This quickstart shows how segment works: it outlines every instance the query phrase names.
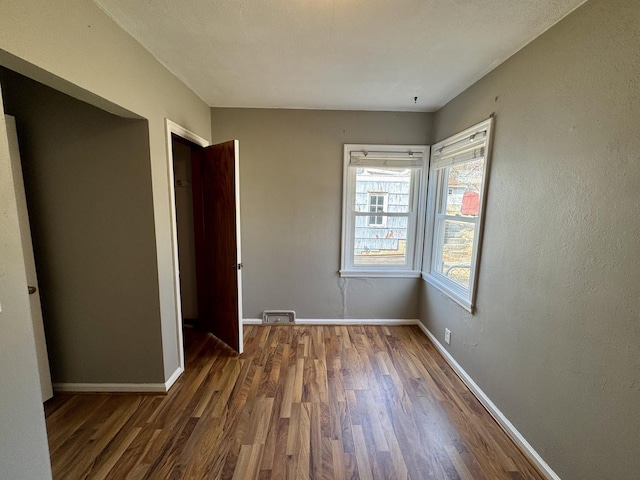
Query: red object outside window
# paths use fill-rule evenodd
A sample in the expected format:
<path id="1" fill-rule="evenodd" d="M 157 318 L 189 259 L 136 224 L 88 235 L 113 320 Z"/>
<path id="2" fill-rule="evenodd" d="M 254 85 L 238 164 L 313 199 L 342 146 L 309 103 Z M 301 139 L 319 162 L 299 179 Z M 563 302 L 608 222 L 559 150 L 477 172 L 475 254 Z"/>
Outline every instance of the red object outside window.
<path id="1" fill-rule="evenodd" d="M 461 214 L 464 215 L 477 216 L 479 212 L 479 193 L 472 191 L 468 191 L 463 194 L 461 210 Z"/>

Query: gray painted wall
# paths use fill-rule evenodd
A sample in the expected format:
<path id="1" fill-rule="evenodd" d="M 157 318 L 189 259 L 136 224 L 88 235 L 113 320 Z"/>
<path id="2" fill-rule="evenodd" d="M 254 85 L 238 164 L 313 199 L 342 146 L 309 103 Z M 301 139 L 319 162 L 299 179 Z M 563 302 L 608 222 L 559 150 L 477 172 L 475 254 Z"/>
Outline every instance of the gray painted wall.
<path id="1" fill-rule="evenodd" d="M 120 118 L 7 70 L 0 68 L 0 73 L 6 113 L 16 117 L 43 311 L 53 381 L 79 383 L 131 383 L 164 382 L 163 374 L 157 275 L 153 275 L 156 264 L 147 126 L 145 121 Z"/>
<path id="2" fill-rule="evenodd" d="M 63 92 L 104 109 L 135 118 L 145 118 L 148 122 L 148 129 L 155 237 L 156 269 L 147 273 L 149 279 L 157 276 L 161 324 L 153 327 L 161 331 L 165 381 L 179 369 L 181 346 L 178 341 L 178 313 L 176 307 L 176 284 L 172 250 L 171 205 L 168 170 L 170 163 L 167 154 L 167 139 L 165 129 L 165 117 L 206 138 L 210 135 L 210 109 L 201 99 L 167 70 L 147 51 L 89 0 L 59 0 L 52 2 L 41 0 L 23 0 L 19 2 L 4 2 L 0 19 L 0 64 Z"/>
<path id="3" fill-rule="evenodd" d="M 640 207 L 640 12 L 637 0 L 591 0 L 436 113 L 432 140 L 438 141 L 496 113 L 494 145 L 476 311 L 473 317 L 424 282 L 421 288 L 420 316 L 425 325 L 442 341 L 445 326 L 453 330 L 450 352 L 556 472 L 564 479 L 636 479 L 640 470 L 640 457 L 636 454 L 640 443 L 640 223 L 637 218 Z"/>
<path id="4" fill-rule="evenodd" d="M 210 108 L 109 18 L 93 2 L 86 0 L 58 0 L 54 2 L 39 0 L 23 0 L 19 2 L 3 2 L 0 18 L 0 65 L 6 66 L 75 97 L 119 114 L 148 120 L 151 179 L 157 265 L 146 274 L 149 279 L 157 278 L 159 294 L 160 323 L 155 325 L 151 335 L 162 335 L 163 379 L 168 379 L 179 367 L 178 323 L 176 310 L 173 259 L 171 251 L 170 205 L 165 117 L 204 137 L 210 134 Z M 15 202 L 9 193 L 6 167 L 0 166 L 0 266 L 0 301 L 4 310 L 0 313 L 0 370 L 2 381 L 0 392 L 0 470 L 9 473 L 9 478 L 35 480 L 50 478 L 43 412 L 39 399 L 35 349 L 32 334 L 23 322 L 28 321 L 28 302 L 24 289 L 26 283 L 16 220 Z M 5 165 L 7 146 L 4 123 L 0 120 L 0 165 Z"/>
<path id="5" fill-rule="evenodd" d="M 212 138 L 215 143 L 237 138 L 240 143 L 240 169 L 244 304 L 244 318 L 259 318 L 265 309 L 294 309 L 300 318 L 330 319 L 349 318 L 417 318 L 420 281 L 416 279 L 364 279 L 339 277 L 341 232 L 343 143 L 426 144 L 431 135 L 431 113 L 366 112 L 212 108 Z"/>

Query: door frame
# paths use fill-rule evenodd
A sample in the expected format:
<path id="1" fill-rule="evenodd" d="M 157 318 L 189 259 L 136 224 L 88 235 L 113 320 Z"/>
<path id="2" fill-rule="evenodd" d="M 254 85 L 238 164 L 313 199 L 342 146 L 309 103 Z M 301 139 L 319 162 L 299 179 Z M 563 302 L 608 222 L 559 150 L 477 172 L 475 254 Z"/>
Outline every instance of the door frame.
<path id="1" fill-rule="evenodd" d="M 173 292 L 174 298 L 178 354 L 180 371 L 181 374 L 185 369 L 182 323 L 182 314 L 179 269 L 176 206 L 175 201 L 175 188 L 174 165 L 172 139 L 172 133 L 196 145 L 203 147 L 210 146 L 210 142 L 167 118 L 165 118 L 165 128 L 167 147 L 167 165 L 170 201 L 170 213 L 171 245 L 173 277 Z M 174 381 L 179 377 L 174 376 Z M 167 385 L 167 390 L 171 386 Z"/>

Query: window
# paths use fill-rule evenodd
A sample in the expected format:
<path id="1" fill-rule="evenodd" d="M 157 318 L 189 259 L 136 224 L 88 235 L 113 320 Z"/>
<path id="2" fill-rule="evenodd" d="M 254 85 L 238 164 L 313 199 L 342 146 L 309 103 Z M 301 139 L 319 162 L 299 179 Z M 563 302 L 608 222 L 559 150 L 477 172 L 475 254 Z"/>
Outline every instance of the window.
<path id="1" fill-rule="evenodd" d="M 420 277 L 421 251 L 423 235 L 425 195 L 424 177 L 428 147 L 421 146 L 345 145 L 344 153 L 343 226 L 341 276 L 353 276 L 370 277 L 375 276 Z"/>
<path id="2" fill-rule="evenodd" d="M 382 212 L 386 212 L 387 193 L 378 193 L 374 194 L 369 194 L 369 207 L 368 211 L 373 213 Z M 386 217 L 381 215 L 376 216 L 369 216 L 368 226 L 372 227 L 386 227 Z"/>
<path id="3" fill-rule="evenodd" d="M 482 230 L 482 218 L 489 163 L 490 140 L 493 117 L 486 121 L 449 138 L 433 146 L 429 177 L 429 188 L 427 212 L 427 230 L 425 245 L 423 278 L 431 284 L 435 286 L 471 312 L 473 308 L 480 242 Z"/>

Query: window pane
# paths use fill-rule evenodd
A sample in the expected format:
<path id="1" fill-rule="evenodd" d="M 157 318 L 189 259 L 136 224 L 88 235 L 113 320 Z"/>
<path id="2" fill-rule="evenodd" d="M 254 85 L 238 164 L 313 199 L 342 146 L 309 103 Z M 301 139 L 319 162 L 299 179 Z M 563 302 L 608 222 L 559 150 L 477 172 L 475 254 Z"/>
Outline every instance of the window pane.
<path id="1" fill-rule="evenodd" d="M 439 257 L 436 262 L 437 271 L 468 290 L 469 286 L 475 229 L 475 224 L 466 222 L 462 222 L 447 220 L 441 220 L 437 222 L 441 248 L 438 250 Z"/>
<path id="2" fill-rule="evenodd" d="M 382 195 L 370 195 L 370 203 L 371 207 L 375 207 L 372 211 L 378 211 L 374 209 L 379 206 L 383 208 L 384 202 L 384 196 Z M 380 211 L 382 211 L 382 209 L 379 210 Z"/>
<path id="3" fill-rule="evenodd" d="M 371 227 L 372 226 L 379 227 L 383 227 L 385 226 L 384 221 L 385 221 L 385 217 L 379 216 L 370 216 L 368 225 Z"/>
<path id="4" fill-rule="evenodd" d="M 355 216 L 354 265 L 404 265 L 406 261 L 407 230 L 408 224 L 408 216 L 399 217 L 379 216 Z"/>
<path id="5" fill-rule="evenodd" d="M 480 159 L 447 168 L 446 176 L 447 184 L 446 211 L 446 215 L 455 215 L 478 216 L 479 210 L 479 194 L 482 184 L 484 165 L 484 157 Z"/>
<path id="6" fill-rule="evenodd" d="M 355 212 L 383 212 L 386 198 L 386 212 L 393 212 L 408 213 L 410 208 L 411 174 L 411 169 L 375 168 L 357 168 L 356 175 Z"/>

